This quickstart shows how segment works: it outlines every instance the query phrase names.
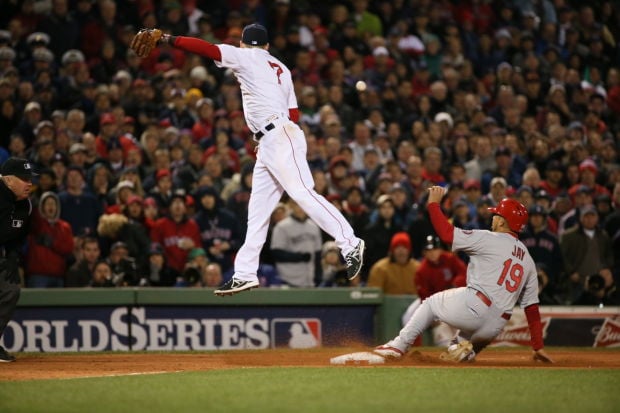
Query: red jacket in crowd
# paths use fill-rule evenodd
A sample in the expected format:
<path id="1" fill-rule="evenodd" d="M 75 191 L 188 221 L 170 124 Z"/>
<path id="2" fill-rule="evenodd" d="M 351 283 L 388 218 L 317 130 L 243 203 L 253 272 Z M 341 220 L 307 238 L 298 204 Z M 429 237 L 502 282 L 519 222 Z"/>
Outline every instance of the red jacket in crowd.
<path id="1" fill-rule="evenodd" d="M 437 292 L 451 288 L 465 286 L 466 284 L 466 264 L 455 255 L 446 251 L 442 251 L 437 263 L 433 263 L 426 258 L 423 259 L 415 275 L 415 283 L 417 287 L 418 296 L 423 300 Z"/>
<path id="2" fill-rule="evenodd" d="M 184 219 L 177 223 L 169 217 L 163 217 L 156 221 L 151 231 L 151 238 L 152 242 L 160 244 L 164 248 L 164 253 L 168 266 L 182 274 L 187 261 L 188 249 L 184 249 L 179 246 L 183 238 L 188 238 L 192 240 L 195 247 L 201 247 L 200 231 L 196 222 L 192 218 Z"/>
<path id="3" fill-rule="evenodd" d="M 38 211 L 33 214 L 33 227 L 27 239 L 28 247 L 26 262 L 26 275 L 41 275 L 64 278 L 67 268 L 66 262 L 68 257 L 73 253 L 74 243 L 72 230 L 70 224 L 62 219 L 48 220 L 42 217 Z"/>

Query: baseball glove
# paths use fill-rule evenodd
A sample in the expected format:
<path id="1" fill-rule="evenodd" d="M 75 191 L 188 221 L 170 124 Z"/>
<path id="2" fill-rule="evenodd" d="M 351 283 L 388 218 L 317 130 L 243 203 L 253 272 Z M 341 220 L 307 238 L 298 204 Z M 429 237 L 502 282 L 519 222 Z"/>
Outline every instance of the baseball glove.
<path id="1" fill-rule="evenodd" d="M 144 58 L 148 56 L 151 52 L 157 45 L 158 41 L 161 39 L 163 34 L 161 30 L 157 29 L 142 29 L 134 36 L 131 42 L 130 47 L 139 57 Z"/>

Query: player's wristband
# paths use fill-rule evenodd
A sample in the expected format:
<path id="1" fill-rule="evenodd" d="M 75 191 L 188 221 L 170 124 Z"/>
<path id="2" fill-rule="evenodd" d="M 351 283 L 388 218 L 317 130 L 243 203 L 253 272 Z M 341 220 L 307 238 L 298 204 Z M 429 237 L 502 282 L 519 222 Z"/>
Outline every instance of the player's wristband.
<path id="1" fill-rule="evenodd" d="M 160 40 L 160 43 L 165 43 L 170 45 L 174 45 L 177 36 L 175 36 L 168 34 L 163 34 Z"/>

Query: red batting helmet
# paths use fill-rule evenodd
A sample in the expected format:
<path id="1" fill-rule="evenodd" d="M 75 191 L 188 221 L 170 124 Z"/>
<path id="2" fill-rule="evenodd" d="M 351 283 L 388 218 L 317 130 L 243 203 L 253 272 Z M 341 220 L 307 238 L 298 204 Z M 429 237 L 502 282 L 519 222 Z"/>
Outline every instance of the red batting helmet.
<path id="1" fill-rule="evenodd" d="M 520 232 L 525 226 L 528 221 L 528 213 L 526 208 L 519 202 L 510 198 L 503 198 L 496 207 L 488 208 L 489 211 L 502 217 L 506 220 L 510 229 L 515 232 Z"/>

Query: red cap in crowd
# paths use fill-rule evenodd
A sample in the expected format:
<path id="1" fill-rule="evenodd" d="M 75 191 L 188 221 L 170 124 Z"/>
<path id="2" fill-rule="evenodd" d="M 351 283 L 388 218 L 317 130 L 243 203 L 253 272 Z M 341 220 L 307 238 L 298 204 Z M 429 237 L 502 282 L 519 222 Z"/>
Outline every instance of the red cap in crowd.
<path id="1" fill-rule="evenodd" d="M 411 245 L 411 241 L 409 235 L 405 232 L 399 232 L 395 234 L 394 234 L 391 240 L 390 245 L 390 251 L 393 251 L 396 247 L 401 246 L 407 248 L 410 252 L 412 247 Z"/>

